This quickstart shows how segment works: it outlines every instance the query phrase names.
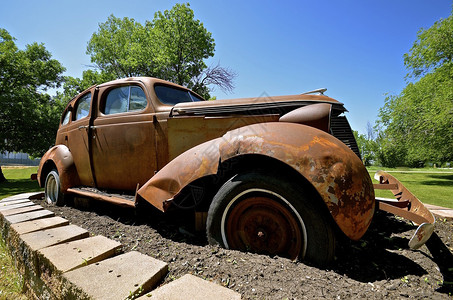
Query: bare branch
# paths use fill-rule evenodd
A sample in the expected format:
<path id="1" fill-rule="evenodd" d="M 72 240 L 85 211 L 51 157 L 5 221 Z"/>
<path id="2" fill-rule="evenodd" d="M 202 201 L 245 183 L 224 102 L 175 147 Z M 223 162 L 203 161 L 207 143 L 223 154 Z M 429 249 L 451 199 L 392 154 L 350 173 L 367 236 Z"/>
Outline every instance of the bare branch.
<path id="1" fill-rule="evenodd" d="M 233 80 L 237 75 L 235 72 L 228 68 L 221 67 L 219 62 L 215 66 L 211 66 L 207 68 L 197 77 L 196 82 L 204 86 L 214 85 L 220 88 L 223 92 L 227 93 L 231 93 L 234 89 L 234 85 Z"/>

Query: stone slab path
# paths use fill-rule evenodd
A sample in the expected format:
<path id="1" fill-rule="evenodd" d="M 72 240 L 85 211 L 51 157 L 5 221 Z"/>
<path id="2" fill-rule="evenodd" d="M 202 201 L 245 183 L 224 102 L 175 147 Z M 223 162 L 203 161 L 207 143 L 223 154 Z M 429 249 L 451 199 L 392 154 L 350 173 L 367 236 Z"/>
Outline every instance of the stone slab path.
<path id="1" fill-rule="evenodd" d="M 30 199 L 36 198 L 37 193 L 27 193 L 13 196 L 0 200 L 0 232 L 14 258 L 16 266 L 21 273 L 31 297 L 42 299 L 131 299 L 141 296 L 145 299 L 241 299 L 241 295 L 227 288 L 188 274 L 168 284 L 158 287 L 168 273 L 168 265 L 164 262 L 135 251 L 122 253 L 122 244 L 102 236 L 93 236 L 83 228 L 72 224 L 60 217 L 55 217 L 54 213 L 34 203 Z"/>

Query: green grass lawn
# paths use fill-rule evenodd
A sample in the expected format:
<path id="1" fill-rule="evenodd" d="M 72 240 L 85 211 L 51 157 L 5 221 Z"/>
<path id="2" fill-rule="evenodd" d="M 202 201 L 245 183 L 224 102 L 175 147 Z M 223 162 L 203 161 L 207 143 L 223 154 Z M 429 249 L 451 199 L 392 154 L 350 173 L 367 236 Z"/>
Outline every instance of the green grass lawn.
<path id="1" fill-rule="evenodd" d="M 3 173 L 7 180 L 7 182 L 0 183 L 0 199 L 2 199 L 13 195 L 22 193 L 40 191 L 42 190 L 38 185 L 37 181 L 34 181 L 30 179 L 31 174 L 37 173 L 37 167 L 8 167 L 2 166 Z"/>
<path id="2" fill-rule="evenodd" d="M 12 259 L 6 246 L 0 237 L 0 299 L 28 299 L 23 292 L 23 282 L 17 270 L 14 266 Z"/>
<path id="3" fill-rule="evenodd" d="M 383 169 L 396 178 L 420 200 L 424 203 L 441 206 L 449 208 L 453 208 L 453 170 L 443 169 L 387 169 Z M 393 198 L 393 194 L 389 191 L 385 190 L 376 190 L 376 197 L 382 197 Z M 374 173 L 380 168 L 373 167 L 368 168 L 371 178 L 374 178 Z M 373 179 L 374 184 L 378 182 Z"/>

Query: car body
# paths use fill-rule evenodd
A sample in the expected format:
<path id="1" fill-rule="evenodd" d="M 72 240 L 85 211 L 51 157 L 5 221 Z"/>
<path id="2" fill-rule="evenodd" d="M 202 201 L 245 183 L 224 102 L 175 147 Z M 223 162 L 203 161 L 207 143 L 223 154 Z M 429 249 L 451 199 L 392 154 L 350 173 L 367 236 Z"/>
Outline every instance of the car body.
<path id="1" fill-rule="evenodd" d="M 207 101 L 186 88 L 163 80 L 147 77 L 138 77 L 117 80 L 94 86 L 81 93 L 71 100 L 63 113 L 54 146 L 42 157 L 38 173 L 39 184 L 46 187 L 46 200 L 60 204 L 66 195 L 80 195 L 125 206 L 135 206 L 144 200 L 164 212 L 173 208 L 183 209 L 206 220 L 208 240 L 224 247 L 303 259 L 321 264 L 333 259 L 335 228 L 355 241 L 364 234 L 370 224 L 375 208 L 374 189 L 369 175 L 363 164 L 342 103 L 322 94 L 324 90 L 295 95 Z"/>

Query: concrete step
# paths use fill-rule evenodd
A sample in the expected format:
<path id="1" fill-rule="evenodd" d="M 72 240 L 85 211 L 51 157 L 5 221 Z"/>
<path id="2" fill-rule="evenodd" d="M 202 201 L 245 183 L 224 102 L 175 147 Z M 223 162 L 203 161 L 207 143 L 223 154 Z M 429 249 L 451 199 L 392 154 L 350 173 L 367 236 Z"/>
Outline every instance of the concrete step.
<path id="1" fill-rule="evenodd" d="M 31 201 L 27 200 L 19 200 L 19 202 L 15 201 L 2 203 L 0 205 L 0 212 L 3 211 L 18 208 L 35 205 L 36 204 Z"/>
<path id="2" fill-rule="evenodd" d="M 55 214 L 52 212 L 48 210 L 40 210 L 38 211 L 37 211 L 25 213 L 15 215 L 5 216 L 4 218 L 7 224 L 14 224 L 29 221 L 45 218 L 49 217 L 53 217 Z"/>
<path id="3" fill-rule="evenodd" d="M 32 206 L 20 207 L 22 208 L 17 208 L 1 211 L 0 214 L 3 214 L 1 215 L 6 216 L 20 214 L 35 211 L 41 210 L 45 209 L 41 206 L 39 205 L 30 205 Z"/>
<path id="4" fill-rule="evenodd" d="M 63 218 L 59 217 L 49 217 L 46 218 L 35 220 L 24 222 L 13 224 L 11 225 L 11 229 L 16 233 L 20 235 L 27 233 L 49 229 L 67 225 L 69 225 L 69 221 Z"/>
<path id="5" fill-rule="evenodd" d="M 38 255 L 41 262 L 51 264 L 62 273 L 66 272 L 85 266 L 92 264 L 111 257 L 121 252 L 122 246 L 120 243 L 102 236 L 95 236 L 87 238 L 53 246 L 42 249 L 38 251 Z"/>
<path id="6" fill-rule="evenodd" d="M 26 198 L 22 199 L 10 199 L 2 200 L 0 203 L 0 207 L 11 205 L 18 204 L 26 202 L 32 202 L 28 199 L 24 199 Z"/>
<path id="7" fill-rule="evenodd" d="M 78 226 L 74 225 L 65 226 L 28 233 L 19 236 L 27 245 L 32 251 L 36 251 L 41 249 L 47 247 L 88 237 L 90 232 Z"/>
<path id="8" fill-rule="evenodd" d="M 137 299 L 143 300 L 147 299 L 158 300 L 168 299 L 175 300 L 184 300 L 189 299 L 194 300 L 217 299 L 223 299 L 240 300 L 242 295 L 229 289 L 221 286 L 212 282 L 207 281 L 190 274 L 186 274 L 180 278 L 160 287 L 153 291 Z"/>
<path id="9" fill-rule="evenodd" d="M 431 210 L 431 211 L 436 218 L 439 218 L 449 220 L 453 220 L 453 210 L 451 209 L 447 210 Z"/>
<path id="10" fill-rule="evenodd" d="M 135 251 L 132 251 L 100 262 L 65 273 L 64 276 L 69 281 L 85 292 L 89 296 L 95 299 L 102 299 L 121 300 L 135 295 L 139 295 L 154 288 L 163 278 L 168 271 L 168 264 Z"/>
<path id="11" fill-rule="evenodd" d="M 437 218 L 445 219 L 449 220 L 453 220 L 453 209 L 443 207 L 427 204 L 425 204 L 426 208 L 430 210 L 433 215 Z"/>
<path id="12" fill-rule="evenodd" d="M 39 192 L 31 192 L 29 193 L 24 193 L 11 196 L 0 200 L 0 203 L 12 201 L 17 200 L 25 199 L 29 200 L 34 198 L 38 195 L 41 195 L 45 193 Z"/>
<path id="13" fill-rule="evenodd" d="M 18 209 L 17 205 L 29 204 L 27 203 L 21 203 L 21 204 L 6 206 L 4 207 L 8 207 L 11 209 L 1 211 L 0 216 L 1 216 L 0 221 L 0 232 L 3 238 L 6 240 L 8 239 L 10 225 L 14 224 L 34 220 L 55 216 L 53 212 L 46 210 L 41 210 L 23 213 L 4 216 L 3 214 L 4 212 L 7 214 L 12 210 Z M 36 205 L 30 201 L 31 205 L 30 206 Z"/>

